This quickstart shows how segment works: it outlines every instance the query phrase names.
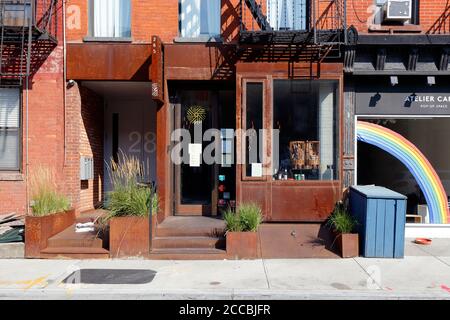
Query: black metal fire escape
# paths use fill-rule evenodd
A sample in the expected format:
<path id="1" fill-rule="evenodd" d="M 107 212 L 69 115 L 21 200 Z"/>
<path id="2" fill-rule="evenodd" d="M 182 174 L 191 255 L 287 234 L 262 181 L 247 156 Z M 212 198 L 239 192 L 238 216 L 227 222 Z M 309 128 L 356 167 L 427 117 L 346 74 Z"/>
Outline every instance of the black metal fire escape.
<path id="1" fill-rule="evenodd" d="M 241 52 L 241 59 L 248 61 L 255 59 L 269 61 L 289 61 L 289 75 L 296 78 L 296 74 L 305 74 L 305 72 L 297 72 L 300 64 L 304 66 L 306 62 L 310 63 L 310 71 L 315 63 L 320 70 L 320 65 L 324 60 L 339 59 L 343 57 L 343 47 L 348 44 L 348 30 L 346 20 L 346 0 L 241 0 L 241 25 L 239 39 L 239 45 Z M 270 25 L 274 20 L 279 25 Z M 277 17 L 271 19 L 271 15 Z M 284 20 L 284 24 L 279 22 Z"/>
<path id="2" fill-rule="evenodd" d="M 0 0 L 0 85 L 5 86 L 21 86 L 24 80 L 35 73 L 57 45 L 58 19 L 57 8 L 58 0 Z"/>

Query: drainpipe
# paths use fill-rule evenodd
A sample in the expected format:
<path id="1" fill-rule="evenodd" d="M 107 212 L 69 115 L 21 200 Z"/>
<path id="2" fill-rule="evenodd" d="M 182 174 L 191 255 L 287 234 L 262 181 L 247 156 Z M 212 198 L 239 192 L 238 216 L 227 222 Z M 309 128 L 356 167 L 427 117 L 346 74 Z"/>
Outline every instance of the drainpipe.
<path id="1" fill-rule="evenodd" d="M 25 154 L 26 152 L 25 159 L 25 166 L 26 200 L 26 214 L 29 215 L 30 213 L 30 202 L 29 179 L 29 86 L 30 76 L 29 78 L 30 71 L 31 57 L 30 57 L 32 50 L 32 33 L 33 23 L 31 18 L 28 22 L 28 28 L 27 59 L 26 71 L 25 82 L 25 115 L 26 119 L 25 130 L 25 136 L 26 142 L 25 149 L 26 147 Z M 37 8 L 31 9 L 32 13 Z"/>
<path id="2" fill-rule="evenodd" d="M 67 62 L 66 37 L 66 1 L 68 0 L 63 0 L 62 7 L 63 15 L 62 13 L 63 25 L 63 80 L 63 133 L 64 141 L 63 145 L 64 149 L 63 166 L 64 169 L 66 166 L 67 141 L 66 134 L 66 100 L 67 102 L 66 96 L 67 70 L 66 72 Z"/>

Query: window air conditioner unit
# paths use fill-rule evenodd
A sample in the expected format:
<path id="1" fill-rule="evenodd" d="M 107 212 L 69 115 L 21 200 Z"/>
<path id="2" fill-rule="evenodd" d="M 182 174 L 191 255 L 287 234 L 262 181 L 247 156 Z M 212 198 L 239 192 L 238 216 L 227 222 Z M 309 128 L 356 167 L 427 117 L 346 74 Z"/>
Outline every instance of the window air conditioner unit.
<path id="1" fill-rule="evenodd" d="M 404 21 L 412 19 L 412 0 L 387 0 L 384 5 L 384 17 L 386 21 Z"/>

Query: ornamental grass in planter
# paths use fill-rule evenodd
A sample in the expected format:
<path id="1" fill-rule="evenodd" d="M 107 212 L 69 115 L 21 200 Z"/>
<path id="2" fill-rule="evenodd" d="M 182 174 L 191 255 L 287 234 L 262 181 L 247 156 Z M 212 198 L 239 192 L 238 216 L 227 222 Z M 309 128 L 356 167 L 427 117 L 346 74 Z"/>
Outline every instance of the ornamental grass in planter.
<path id="1" fill-rule="evenodd" d="M 354 233 L 357 223 L 355 219 L 349 214 L 347 210 L 343 203 L 338 203 L 335 207 L 333 212 L 329 219 L 328 223 L 331 227 L 335 235 L 335 240 L 343 258 L 350 258 L 359 256 L 359 237 L 357 233 Z"/>
<path id="2" fill-rule="evenodd" d="M 158 209 L 158 198 L 152 186 L 140 183 L 145 175 L 144 167 L 137 158 L 122 154 L 120 163 L 112 161 L 109 170 L 110 180 L 112 184 L 112 191 L 108 193 L 107 208 L 109 212 L 104 219 L 109 223 L 109 235 L 110 253 L 111 257 L 136 257 L 143 256 L 149 253 L 150 247 L 150 222 L 149 220 L 150 208 L 152 208 L 152 224 L 153 234 L 156 227 L 156 216 Z"/>
<path id="3" fill-rule="evenodd" d="M 67 228 L 75 222 L 75 211 L 70 209 L 70 202 L 66 196 L 58 192 L 53 172 L 49 168 L 43 167 L 37 167 L 32 173 L 30 177 L 31 203 L 31 215 L 25 216 L 25 257 L 30 258 L 40 258 L 40 250 L 47 248 L 48 239 Z"/>
<path id="4" fill-rule="evenodd" d="M 237 207 L 235 212 L 230 209 L 224 214 L 224 218 L 226 225 L 226 248 L 228 256 L 233 259 L 253 259 L 258 258 L 258 237 L 257 230 L 263 219 L 261 209 L 257 204 L 251 203 L 244 203 Z"/>

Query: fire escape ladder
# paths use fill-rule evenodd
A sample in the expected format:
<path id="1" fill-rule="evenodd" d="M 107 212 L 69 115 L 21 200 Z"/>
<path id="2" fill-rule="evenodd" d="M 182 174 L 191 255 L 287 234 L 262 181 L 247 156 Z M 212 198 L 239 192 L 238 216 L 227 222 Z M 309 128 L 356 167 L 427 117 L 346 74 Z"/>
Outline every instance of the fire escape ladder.
<path id="1" fill-rule="evenodd" d="M 46 58 L 57 45 L 57 38 L 56 4 L 58 0 L 0 0 L 0 85 L 17 86 L 21 86 L 25 78 L 31 76 L 40 66 Z"/>
<path id="2" fill-rule="evenodd" d="M 13 84 L 22 85 L 22 79 L 28 75 L 30 59 L 31 49 L 29 42 L 32 37 L 32 23 L 26 12 L 29 12 L 31 3 L 25 0 L 21 3 L 10 1 L 1 1 L 0 20 L 1 24 L 0 55 L 0 85 L 5 84 Z M 14 16 L 19 19 L 11 21 L 11 16 L 7 16 L 6 9 L 14 4 Z"/>
<path id="3" fill-rule="evenodd" d="M 321 63 L 333 59 L 339 59 L 343 57 L 343 49 L 348 42 L 348 35 L 346 21 L 346 0 L 241 0 L 241 28 L 239 38 L 240 53 L 238 58 L 244 61 L 254 61 L 254 60 L 274 62 L 288 62 L 289 76 L 293 78 L 312 78 L 320 76 Z"/>
<path id="4" fill-rule="evenodd" d="M 348 41 L 347 32 L 346 13 L 347 9 L 346 0 L 312 0 L 312 11 L 313 23 L 312 28 L 314 36 L 314 43 L 321 47 L 320 61 L 322 61 L 326 58 L 342 58 L 342 45 L 346 45 Z"/>
<path id="5" fill-rule="evenodd" d="M 249 9 L 253 17 L 260 29 L 260 30 L 265 31 L 269 31 L 273 30 L 268 21 L 267 16 L 263 14 L 263 11 L 261 5 L 256 2 L 256 0 L 244 0 L 246 5 Z"/>

